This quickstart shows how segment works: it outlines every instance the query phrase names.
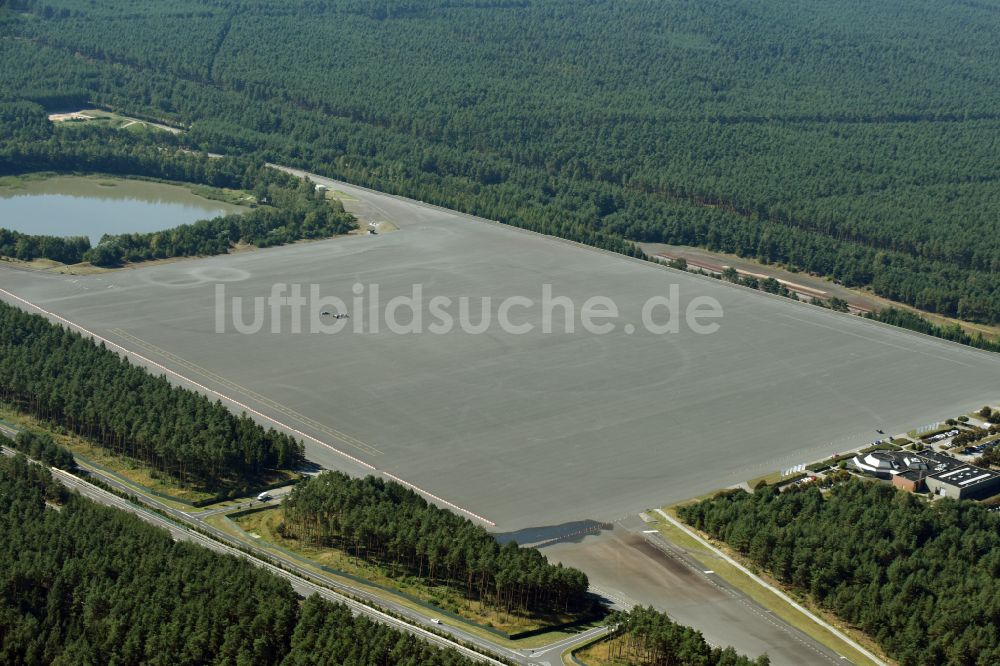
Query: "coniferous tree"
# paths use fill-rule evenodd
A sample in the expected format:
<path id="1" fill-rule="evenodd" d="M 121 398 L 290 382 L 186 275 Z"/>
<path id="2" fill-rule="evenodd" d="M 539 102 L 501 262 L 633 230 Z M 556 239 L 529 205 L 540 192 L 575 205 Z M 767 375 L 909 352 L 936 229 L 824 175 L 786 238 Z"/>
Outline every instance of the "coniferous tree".
<path id="1" fill-rule="evenodd" d="M 835 484 L 827 497 L 813 485 L 778 492 L 770 487 L 754 493 L 733 490 L 678 509 L 683 520 L 731 546 L 780 580 L 796 588 L 876 640 L 888 654 L 903 664 L 985 664 L 1000 661 L 1000 528 L 1000 517 L 973 501 L 942 499 L 932 503 L 889 486 L 855 479 Z"/>
<path id="2" fill-rule="evenodd" d="M 237 482 L 273 469 L 294 469 L 304 461 L 302 444 L 286 434 L 261 427 L 246 415 L 235 416 L 219 402 L 213 402 L 194 391 L 172 385 L 163 377 L 156 377 L 105 348 L 38 315 L 29 314 L 0 302 L 0 400 L 43 420 L 55 423 L 89 439 L 113 452 L 146 462 L 184 483 L 214 487 Z"/>
<path id="3" fill-rule="evenodd" d="M 282 505 L 283 523 L 280 529 L 283 535 L 317 545 L 338 548 L 352 555 L 386 567 L 394 572 L 417 576 L 430 585 L 446 585 L 467 598 L 480 600 L 488 606 L 505 611 L 556 613 L 587 611 L 593 605 L 587 593 L 589 584 L 586 575 L 578 570 L 550 564 L 536 548 L 520 548 L 514 541 L 499 545 L 489 532 L 465 518 L 429 503 L 412 490 L 397 483 L 371 477 L 354 479 L 340 472 L 326 472 L 297 485 Z"/>

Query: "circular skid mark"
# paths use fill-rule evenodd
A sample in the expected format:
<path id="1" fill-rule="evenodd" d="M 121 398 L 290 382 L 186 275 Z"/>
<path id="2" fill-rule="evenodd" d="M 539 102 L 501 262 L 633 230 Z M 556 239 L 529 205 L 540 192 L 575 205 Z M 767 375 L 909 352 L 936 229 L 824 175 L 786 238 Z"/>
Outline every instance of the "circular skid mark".
<path id="1" fill-rule="evenodd" d="M 181 270 L 174 268 L 167 270 L 147 273 L 141 275 L 141 279 L 145 282 L 153 285 L 174 288 L 185 288 L 208 284 L 236 282 L 248 280 L 251 276 L 250 272 L 240 269 L 225 267 L 200 267 Z"/>
<path id="2" fill-rule="evenodd" d="M 196 286 L 204 283 L 206 280 L 190 275 L 147 275 L 142 278 L 144 282 L 157 286 L 172 287 L 178 288 Z"/>
<path id="3" fill-rule="evenodd" d="M 190 274 L 209 282 L 238 282 L 250 279 L 251 275 L 248 271 L 241 269 L 230 267 L 202 267 L 191 270 Z"/>

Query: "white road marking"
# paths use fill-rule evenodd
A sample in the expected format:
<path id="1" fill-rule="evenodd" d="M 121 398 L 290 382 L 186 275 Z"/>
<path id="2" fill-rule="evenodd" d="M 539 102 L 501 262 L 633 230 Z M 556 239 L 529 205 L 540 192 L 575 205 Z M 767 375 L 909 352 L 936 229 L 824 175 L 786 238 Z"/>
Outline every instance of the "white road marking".
<path id="1" fill-rule="evenodd" d="M 886 663 L 846 635 L 796 602 L 783 592 L 766 582 L 735 560 L 708 542 L 688 527 L 659 508 L 655 511 L 674 526 L 680 529 L 727 562 L 736 567 L 755 582 L 772 592 L 820 626 L 836 636 L 879 666 L 888 666 Z"/>

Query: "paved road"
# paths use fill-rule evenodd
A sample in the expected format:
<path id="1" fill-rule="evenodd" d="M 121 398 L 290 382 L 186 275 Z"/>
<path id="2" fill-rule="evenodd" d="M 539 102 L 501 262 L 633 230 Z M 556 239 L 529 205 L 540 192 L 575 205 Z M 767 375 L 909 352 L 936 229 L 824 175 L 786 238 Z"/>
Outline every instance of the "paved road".
<path id="1" fill-rule="evenodd" d="M 636 517 L 619 520 L 612 530 L 574 542 L 559 543 L 542 550 L 551 559 L 587 571 L 593 587 L 622 606 L 649 605 L 666 612 L 676 621 L 699 629 L 711 644 L 720 646 L 733 645 L 742 653 L 757 656 L 766 652 L 774 666 L 799 666 L 803 664 L 843 664 L 849 662 L 775 615 L 713 573 L 682 549 L 664 539 L 659 533 L 647 532 L 649 526 Z"/>
<path id="2" fill-rule="evenodd" d="M 215 551 L 243 557 L 289 581 L 295 590 L 304 596 L 317 593 L 330 600 L 347 604 L 356 612 L 426 639 L 441 646 L 453 648 L 474 659 L 488 663 L 502 663 L 429 631 L 421 626 L 430 624 L 428 617 L 400 604 L 390 602 L 359 587 L 354 587 L 305 568 L 294 560 L 234 539 L 228 534 L 205 522 L 208 517 L 237 509 L 233 505 L 190 514 L 146 496 L 137 498 L 157 511 L 152 511 L 93 485 L 85 480 L 61 470 L 53 469 L 55 477 L 65 485 L 94 501 L 132 513 L 149 522 L 168 530 L 174 538 L 192 541 Z M 470 644 L 513 662 L 528 665 L 558 664 L 563 650 L 576 643 L 584 642 L 605 632 L 603 626 L 535 649 L 511 650 L 497 645 L 449 624 L 434 625 L 435 632 L 449 634 L 461 643 Z M 118 491 L 134 495 L 134 489 L 99 470 L 82 466 L 88 475 L 96 477 Z M 16 429 L 0 422 L 0 433 L 12 438 L 18 433 Z M 279 503 L 290 491 L 290 486 L 270 493 Z M 281 568 L 261 559 L 248 555 L 246 548 L 269 560 L 280 559 Z M 14 451 L 1 446 L 3 455 L 14 455 Z M 381 612 L 372 606 L 387 609 L 392 615 Z M 211 538 L 189 528 L 210 534 Z"/>
<path id="3" fill-rule="evenodd" d="M 799 604 L 781 590 L 768 583 L 741 564 L 708 542 L 690 528 L 660 509 L 655 511 L 665 520 L 677 528 L 683 531 L 714 553 L 718 557 L 741 571 L 759 585 L 775 594 L 801 613 L 809 618 L 867 657 L 878 666 L 888 666 L 884 662 L 865 648 L 843 633 Z M 665 541 L 660 537 L 660 541 Z"/>
<path id="4" fill-rule="evenodd" d="M 415 614 L 404 607 L 378 600 L 378 604 L 395 614 L 407 616 L 402 620 L 335 591 L 330 587 L 341 588 L 355 597 L 367 597 L 374 602 L 374 597 L 310 572 L 289 561 L 282 561 L 279 567 L 224 543 L 232 541 L 228 535 L 199 521 L 192 521 L 192 516 L 152 501 L 158 511 L 169 513 L 174 520 L 124 499 L 63 470 L 52 468 L 53 476 L 66 487 L 95 502 L 131 513 L 152 524 L 167 530 L 174 539 L 193 542 L 217 552 L 246 559 L 291 583 L 293 589 L 304 596 L 316 594 L 332 601 L 345 604 L 356 613 L 365 615 L 374 620 L 412 634 L 442 647 L 452 648 L 477 661 L 499 665 L 503 663 L 420 627 L 410 619 Z M 505 650 L 455 628 L 442 625 L 439 629 L 452 634 L 462 641 L 503 656 L 508 659 L 525 664 L 534 663 L 516 651 Z M 102 475 L 102 480 L 126 492 L 134 491 L 108 477 Z M 191 522 L 196 522 L 198 529 L 212 533 L 212 539 L 189 528 Z M 1 446 L 3 455 L 13 456 L 15 451 Z M 0 429 L 9 432 L 9 428 L 0 425 Z M 323 585 L 313 582 L 318 578 Z"/>

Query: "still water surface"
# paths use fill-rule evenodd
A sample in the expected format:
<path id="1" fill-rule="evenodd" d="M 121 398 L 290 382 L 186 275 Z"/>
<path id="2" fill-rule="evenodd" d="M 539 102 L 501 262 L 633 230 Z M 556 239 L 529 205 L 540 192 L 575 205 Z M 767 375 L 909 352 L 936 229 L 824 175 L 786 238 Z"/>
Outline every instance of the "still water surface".
<path id="1" fill-rule="evenodd" d="M 211 200 L 195 195 L 185 187 L 158 183 L 110 178 L 60 176 L 43 180 L 22 182 L 16 187 L 0 187 L 0 227 L 27 233 L 62 236 L 88 236 L 95 245 L 104 234 L 157 231 L 234 212 L 246 212 L 247 208 Z"/>

